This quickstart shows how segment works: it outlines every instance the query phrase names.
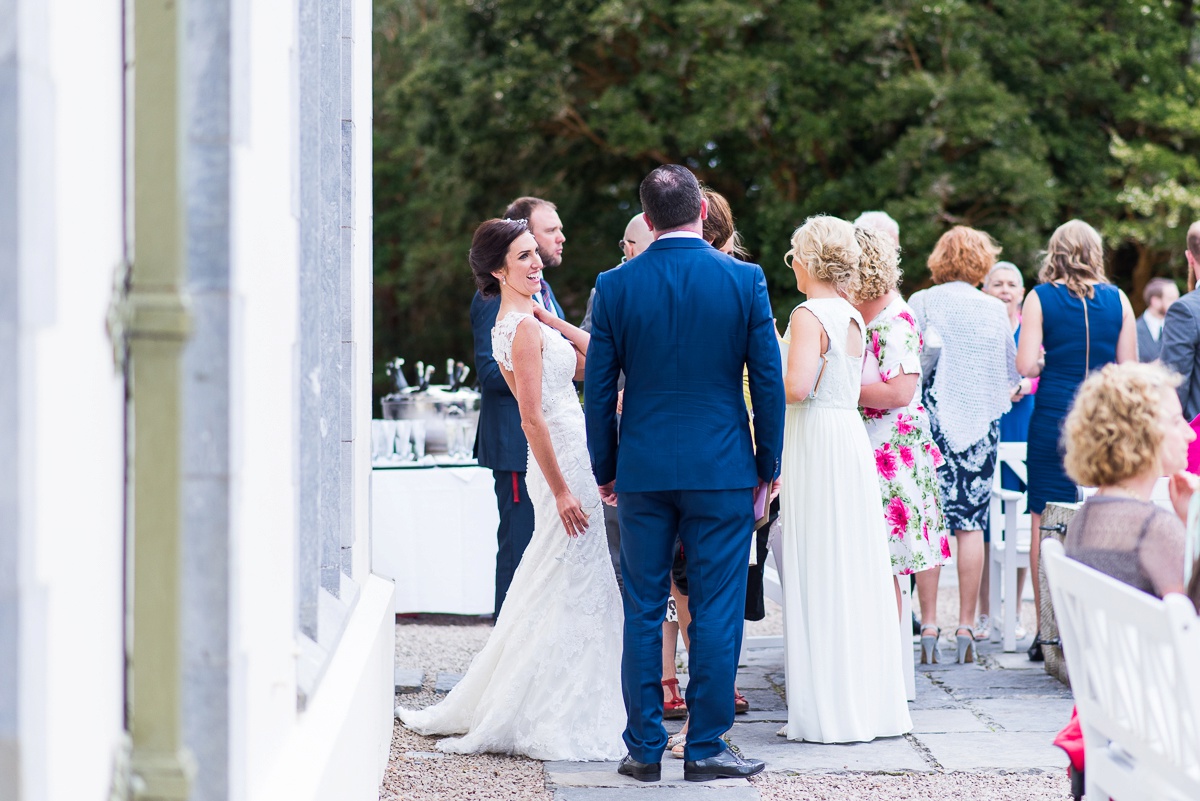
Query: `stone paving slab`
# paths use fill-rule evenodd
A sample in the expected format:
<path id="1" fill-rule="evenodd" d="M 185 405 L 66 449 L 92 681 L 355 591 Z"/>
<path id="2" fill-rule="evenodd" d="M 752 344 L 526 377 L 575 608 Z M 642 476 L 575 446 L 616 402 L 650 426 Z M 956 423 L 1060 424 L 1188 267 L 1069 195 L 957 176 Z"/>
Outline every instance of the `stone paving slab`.
<path id="1" fill-rule="evenodd" d="M 740 787 L 714 787 L 715 782 L 699 783 L 689 783 L 685 786 L 664 787 L 659 784 L 642 784 L 638 787 L 609 788 L 605 787 L 581 787 L 559 788 L 555 790 L 554 801 L 742 801 L 759 801 L 760 797 L 756 789 L 743 780 Z"/>
<path id="2" fill-rule="evenodd" d="M 1068 700 L 1073 699 L 1070 691 L 1065 689 L 1059 690 L 1049 688 L 1040 691 L 1031 689 L 1023 691 L 1016 688 L 992 687 L 991 688 L 965 689 L 954 690 L 953 694 L 955 698 L 965 703 L 978 700 L 1007 699 L 1034 701 L 1047 699 Z"/>
<path id="3" fill-rule="evenodd" d="M 766 760 L 768 772 L 803 772 L 863 771 L 876 772 L 925 772 L 933 769 L 905 737 L 883 738 L 867 743 L 829 745 L 789 741 L 777 735 L 779 726 L 773 723 L 737 723 L 731 731 L 729 737 L 747 757 Z"/>
<path id="4" fill-rule="evenodd" d="M 781 724 L 787 721 L 787 711 L 785 707 L 781 705 L 779 709 L 765 710 L 754 709 L 752 704 L 751 710 L 745 713 L 736 716 L 735 723 L 775 722 L 777 724 Z"/>
<path id="5" fill-rule="evenodd" d="M 970 707 L 979 711 L 1007 731 L 1042 732 L 1056 733 L 1068 723 L 1074 703 L 1071 699 L 1053 698 L 1040 698 L 1032 700 L 1006 698 L 1004 699 L 982 699 L 969 702 Z"/>
<path id="6" fill-rule="evenodd" d="M 930 678 L 959 699 L 1010 698 L 1025 696 L 1043 698 L 1070 698 L 1070 690 L 1055 679 L 1045 674 L 1026 671 L 990 670 L 975 667 L 963 666 L 958 670 L 942 672 Z"/>
<path id="7" fill-rule="evenodd" d="M 438 672 L 434 690 L 437 693 L 448 693 L 462 680 L 463 674 L 444 672 Z"/>
<path id="8" fill-rule="evenodd" d="M 958 701 L 944 688 L 931 682 L 928 677 L 918 673 L 915 680 L 916 692 L 916 699 L 909 703 L 910 711 L 921 709 L 950 709 L 961 708 L 962 704 Z"/>
<path id="9" fill-rule="evenodd" d="M 665 754 L 662 763 L 662 780 L 656 783 L 645 783 L 617 773 L 617 762 L 545 762 L 545 769 L 549 783 L 561 788 L 574 787 L 645 789 L 649 787 L 663 788 L 668 787 L 693 788 L 700 786 L 711 788 L 747 788 L 750 784 L 744 779 L 720 779 L 702 783 L 688 782 L 683 777 L 684 761 Z"/>
<path id="10" fill-rule="evenodd" d="M 423 687 L 424 681 L 424 674 L 422 670 L 415 669 L 395 667 L 394 670 L 394 677 L 395 693 L 410 693 L 419 691 Z"/>
<path id="11" fill-rule="evenodd" d="M 737 686 L 743 693 L 747 690 L 773 690 L 773 686 L 767 677 L 767 671 L 760 668 L 746 668 L 738 671 L 737 678 Z"/>
<path id="12" fill-rule="evenodd" d="M 1065 769 L 1068 763 L 1066 753 L 1052 744 L 1053 736 L 1045 732 L 991 732 L 981 733 L 926 734 L 918 737 L 941 767 L 949 771 L 1012 770 L 1020 771 Z"/>
<path id="13" fill-rule="evenodd" d="M 924 734 L 941 733 L 972 732 L 987 732 L 992 730 L 968 709 L 911 709 L 910 714 L 914 725 L 913 734 L 919 736 Z"/>
<path id="14" fill-rule="evenodd" d="M 772 689 L 762 690 L 743 688 L 739 686 L 739 688 L 748 701 L 751 709 L 761 712 L 770 711 L 786 710 L 786 704 L 779 694 Z M 737 719 L 742 719 L 745 715 L 738 715 Z"/>
<path id="15" fill-rule="evenodd" d="M 988 654 L 987 658 L 995 667 L 1007 670 L 1028 671 L 1044 673 L 1044 663 L 1030 661 L 1024 649 L 1012 653 L 1007 653 L 1000 651 Z"/>

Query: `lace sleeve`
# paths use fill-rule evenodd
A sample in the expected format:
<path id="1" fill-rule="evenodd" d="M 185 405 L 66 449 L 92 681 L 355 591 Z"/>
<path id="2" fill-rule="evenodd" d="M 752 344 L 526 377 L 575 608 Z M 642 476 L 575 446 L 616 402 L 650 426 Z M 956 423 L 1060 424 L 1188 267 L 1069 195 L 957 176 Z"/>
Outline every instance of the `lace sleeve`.
<path id="1" fill-rule="evenodd" d="M 512 356 L 513 340 L 518 327 L 522 320 L 532 315 L 511 312 L 502 319 L 498 320 L 492 331 L 493 356 L 498 364 L 511 373 L 513 369 Z"/>
<path id="2" fill-rule="evenodd" d="M 1168 592 L 1179 592 L 1184 590 L 1183 574 L 1185 530 L 1183 524 L 1174 514 L 1158 508 L 1138 546 L 1138 561 L 1141 569 L 1154 588 L 1155 595 L 1161 597 Z"/>

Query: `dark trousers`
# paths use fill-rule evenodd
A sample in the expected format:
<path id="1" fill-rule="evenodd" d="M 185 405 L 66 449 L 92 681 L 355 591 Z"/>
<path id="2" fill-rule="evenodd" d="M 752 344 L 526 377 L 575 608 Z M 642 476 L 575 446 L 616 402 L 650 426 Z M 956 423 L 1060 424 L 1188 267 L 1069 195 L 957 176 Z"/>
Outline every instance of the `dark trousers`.
<path id="1" fill-rule="evenodd" d="M 620 525 L 618 508 L 607 504 L 603 504 L 603 513 L 610 557 L 619 589 L 623 590 L 623 581 L 620 566 Z"/>
<path id="2" fill-rule="evenodd" d="M 494 615 L 498 618 L 510 584 L 526 548 L 530 542 L 534 528 L 534 510 L 526 486 L 526 472 L 493 471 L 499 516 L 499 525 L 497 531 L 497 546 Z"/>
<path id="3" fill-rule="evenodd" d="M 689 609 L 691 613 L 689 662 L 690 678 L 686 693 L 690 722 L 684 758 L 695 761 L 716 755 L 726 747 L 720 738 L 734 723 L 734 685 L 741 644 L 745 606 L 749 540 L 753 526 L 753 492 L 748 489 L 705 491 L 620 492 L 619 508 L 621 527 L 621 563 L 625 617 L 622 686 L 628 721 L 623 737 L 633 759 L 647 763 L 659 763 L 668 738 L 662 723 L 662 627 L 670 585 L 676 533 L 682 542 L 688 559 Z"/>

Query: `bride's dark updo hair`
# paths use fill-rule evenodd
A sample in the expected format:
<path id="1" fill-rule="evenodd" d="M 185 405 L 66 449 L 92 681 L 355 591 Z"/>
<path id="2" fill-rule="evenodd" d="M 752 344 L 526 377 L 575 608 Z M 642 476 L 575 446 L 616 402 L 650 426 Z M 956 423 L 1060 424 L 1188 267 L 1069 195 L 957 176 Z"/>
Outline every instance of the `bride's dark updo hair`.
<path id="1" fill-rule="evenodd" d="M 503 267 L 509 247 L 515 239 L 528 231 L 528 221 L 524 219 L 490 219 L 481 224 L 475 231 L 469 253 L 469 261 L 480 295 L 488 298 L 497 296 L 500 291 L 500 283 L 492 273 Z"/>

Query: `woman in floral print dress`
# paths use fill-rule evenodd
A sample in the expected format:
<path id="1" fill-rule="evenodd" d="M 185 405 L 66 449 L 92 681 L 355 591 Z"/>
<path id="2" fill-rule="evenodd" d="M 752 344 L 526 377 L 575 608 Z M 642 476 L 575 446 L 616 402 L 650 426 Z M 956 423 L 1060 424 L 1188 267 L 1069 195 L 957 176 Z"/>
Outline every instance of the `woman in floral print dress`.
<path id="1" fill-rule="evenodd" d="M 928 416 L 919 399 L 921 335 L 911 311 L 896 289 L 899 279 L 898 248 L 886 234 L 859 227 L 855 233 L 864 254 L 859 266 L 863 285 L 854 303 L 866 322 L 867 351 L 864 361 L 860 408 L 874 452 L 880 483 L 894 577 L 915 573 L 922 618 L 922 663 L 937 662 L 937 590 L 941 565 L 950 558 L 949 533 L 943 519 L 936 469 L 943 463 L 942 455 L 932 438 Z M 897 577 L 896 590 L 899 605 L 900 591 Z"/>

